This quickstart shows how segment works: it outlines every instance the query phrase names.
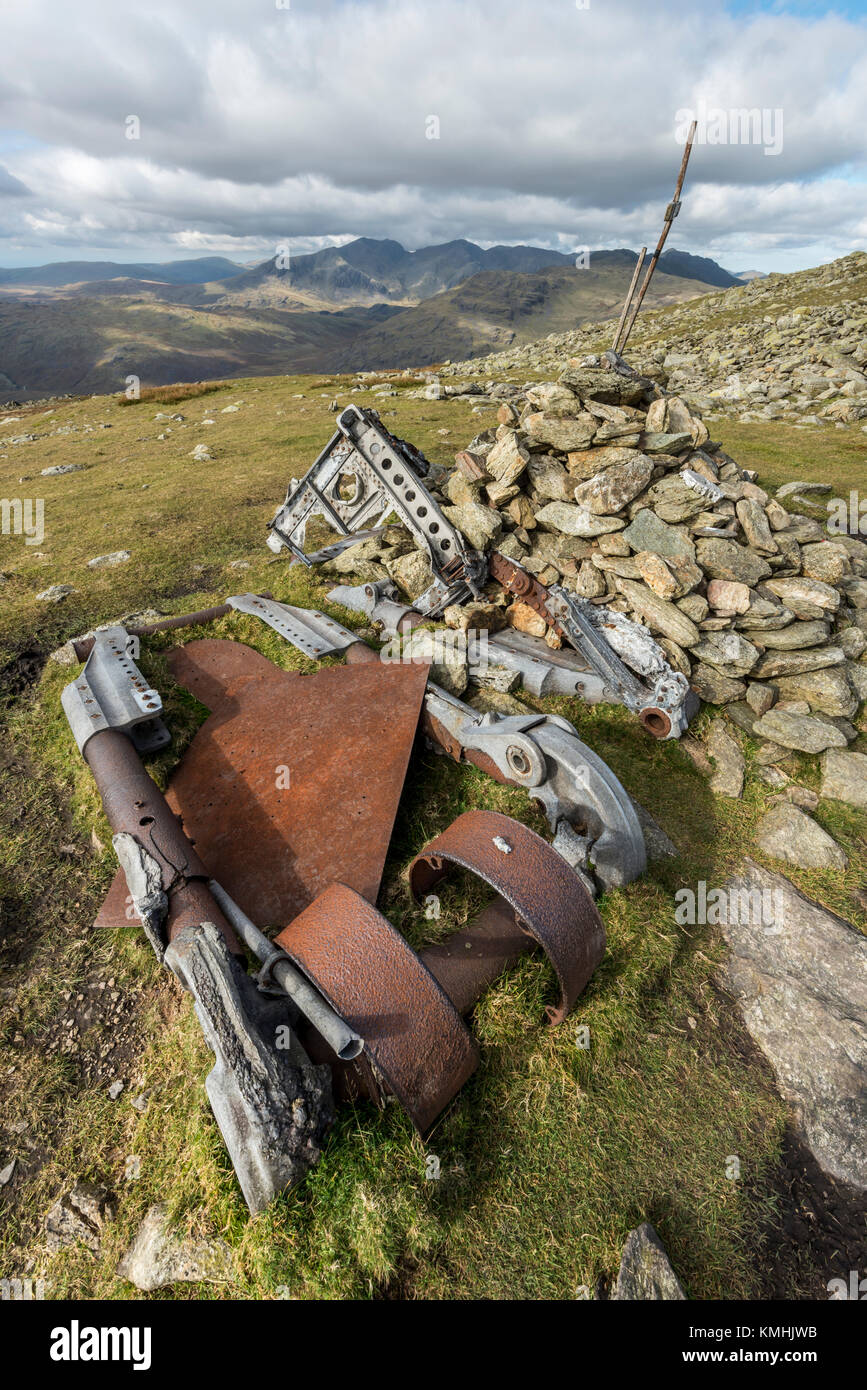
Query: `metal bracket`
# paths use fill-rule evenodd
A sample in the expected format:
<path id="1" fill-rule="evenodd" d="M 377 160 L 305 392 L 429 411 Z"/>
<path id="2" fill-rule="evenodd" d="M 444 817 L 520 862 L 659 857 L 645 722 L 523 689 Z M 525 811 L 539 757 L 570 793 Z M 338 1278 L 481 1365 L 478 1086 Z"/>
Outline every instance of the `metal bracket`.
<path id="1" fill-rule="evenodd" d="M 556 584 L 547 588 L 515 562 L 495 552 L 491 559 L 491 575 L 546 619 L 579 652 L 599 678 L 602 689 L 597 699 L 623 704 L 638 714 L 644 727 L 657 738 L 680 737 L 698 704 L 685 677 L 672 669 L 647 629 L 613 610 L 586 602 Z M 654 682 L 646 685 L 629 666 Z"/>
<path id="2" fill-rule="evenodd" d="M 443 746 L 481 754 L 492 762 L 502 780 L 524 788 L 542 805 L 559 849 L 565 837 L 556 838 L 564 821 L 584 839 L 590 863 L 603 889 L 620 886 L 643 874 L 646 866 L 646 852 L 643 834 L 630 797 L 609 767 L 579 739 L 573 725 L 558 716 L 533 715 L 519 716 L 482 715 L 429 681 L 425 702 L 425 715 Z"/>
<path id="3" fill-rule="evenodd" d="M 320 516 L 340 535 L 356 535 L 372 522 L 378 527 L 393 511 L 428 555 L 435 582 L 416 602 L 417 610 L 431 616 L 450 605 L 480 594 L 488 572 L 485 557 L 471 550 L 461 534 L 450 524 L 422 481 L 430 465 L 414 447 L 388 433 L 375 411 L 347 406 L 337 420 L 338 430 L 306 475 L 291 484 L 284 503 L 269 524 L 269 546 L 277 552 L 284 546 L 298 559 L 309 566 L 318 557 L 305 554 L 303 549 L 307 523 L 314 516 Z"/>
<path id="4" fill-rule="evenodd" d="M 312 659 L 317 660 L 328 655 L 341 652 L 358 641 L 358 636 L 318 611 L 296 607 L 250 593 L 228 597 L 227 603 L 236 610 L 259 618 L 293 646 Z"/>
<path id="5" fill-rule="evenodd" d="M 162 703 L 159 693 L 149 685 L 131 658 L 130 647 L 132 640 L 123 625 L 116 625 L 96 631 L 93 647 L 80 676 L 64 688 L 61 697 L 62 705 L 80 752 L 94 734 L 110 729 L 128 734 L 138 752 L 144 754 L 155 752 L 170 743 L 171 735 L 161 719 Z"/>
<path id="6" fill-rule="evenodd" d="M 387 581 L 377 581 L 365 585 L 349 586 L 338 586 L 327 594 L 328 599 L 353 611 L 366 614 L 372 621 L 381 624 L 383 635 L 390 637 L 399 635 L 402 621 L 410 615 L 419 613 L 415 607 L 397 602 L 398 592 L 397 587 Z"/>

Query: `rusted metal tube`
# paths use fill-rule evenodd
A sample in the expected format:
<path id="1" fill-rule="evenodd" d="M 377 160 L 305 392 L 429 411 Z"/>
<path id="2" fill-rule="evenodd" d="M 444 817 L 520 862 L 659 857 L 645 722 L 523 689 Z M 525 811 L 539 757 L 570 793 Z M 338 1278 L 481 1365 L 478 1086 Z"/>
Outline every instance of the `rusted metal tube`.
<path id="1" fill-rule="evenodd" d="M 166 618 L 149 624 L 127 628 L 129 635 L 140 637 L 163 631 L 209 623 L 236 610 L 227 603 L 207 609 Z M 77 660 L 85 661 L 93 649 L 95 638 L 90 637 L 73 641 L 73 647 Z M 273 594 L 267 591 L 257 596 L 266 599 L 273 599 Z"/>
<path id="2" fill-rule="evenodd" d="M 208 887 L 247 946 L 263 965 L 269 963 L 268 978 L 275 980 L 302 1013 L 323 1037 L 341 1061 L 347 1062 L 355 1059 L 363 1050 L 363 1040 L 326 1002 L 319 991 L 310 983 L 285 954 L 268 939 L 217 882 L 212 879 Z"/>
<path id="3" fill-rule="evenodd" d="M 166 927 L 168 940 L 172 941 L 184 927 L 211 921 L 221 930 L 233 954 L 244 955 L 239 941 L 208 887 L 209 874 L 162 793 L 145 769 L 130 739 L 118 730 L 107 729 L 92 735 L 85 744 L 84 755 L 96 782 L 107 818 L 114 833 L 128 833 L 140 842 L 161 867 L 162 889 L 168 895 L 169 909 Z"/>

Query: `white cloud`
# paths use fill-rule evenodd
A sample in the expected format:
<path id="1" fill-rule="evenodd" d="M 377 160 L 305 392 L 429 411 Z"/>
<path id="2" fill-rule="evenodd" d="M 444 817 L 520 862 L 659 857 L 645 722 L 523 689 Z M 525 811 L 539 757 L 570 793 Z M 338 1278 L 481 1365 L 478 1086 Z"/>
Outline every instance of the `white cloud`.
<path id="1" fill-rule="evenodd" d="M 289 236 L 299 248 L 356 235 L 391 236 L 412 246 L 464 236 L 481 241 L 531 241 L 565 246 L 653 243 L 680 161 L 674 117 L 679 108 L 711 105 L 783 110 L 783 153 L 770 159 L 756 146 L 697 145 L 673 245 L 721 257 L 787 248 L 844 252 L 864 239 L 864 130 L 867 125 L 867 27 L 832 16 L 812 23 L 784 15 L 735 18 L 701 0 L 621 0 L 580 10 L 569 0 L 324 0 L 292 0 L 292 9 L 278 10 L 272 0 L 156 0 L 141 9 L 88 0 L 62 10 L 46 0 L 5 0 L 0 119 L 33 138 L 4 152 L 5 167 L 25 188 L 7 190 L 0 173 L 0 232 L 8 245 L 117 249 L 124 256 L 205 247 L 248 259 Z M 440 140 L 424 136 L 430 115 L 440 118 Z M 141 139 L 125 138 L 130 115 L 141 121 Z"/>

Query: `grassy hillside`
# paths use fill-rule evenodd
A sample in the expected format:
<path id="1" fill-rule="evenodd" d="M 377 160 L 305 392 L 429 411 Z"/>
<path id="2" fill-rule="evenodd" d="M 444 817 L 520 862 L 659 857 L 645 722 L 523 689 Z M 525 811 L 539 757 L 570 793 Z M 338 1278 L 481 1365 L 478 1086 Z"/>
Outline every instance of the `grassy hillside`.
<path id="1" fill-rule="evenodd" d="M 813 1234 L 791 1239 L 793 1213 L 801 1220 L 801 1159 L 787 1147 L 785 1108 L 713 973 L 722 947 L 716 928 L 676 926 L 672 893 L 685 882 L 719 883 L 739 862 L 770 791 L 750 769 L 742 804 L 715 799 L 679 744 L 650 741 L 626 711 L 560 699 L 544 705 L 568 717 L 675 841 L 680 857 L 654 863 L 643 879 L 602 899 L 608 953 L 569 1024 L 553 1032 L 540 1024 L 553 975 L 538 955 L 505 976 L 474 1013 L 483 1064 L 424 1146 L 396 1105 L 379 1114 L 364 1105 L 343 1110 L 321 1163 L 305 1184 L 250 1222 L 205 1098 L 202 1083 L 211 1063 L 189 1002 L 134 931 L 95 934 L 89 925 L 115 870 L 108 826 L 60 711 L 59 692 L 73 671 L 44 661 L 51 648 L 94 623 L 149 608 L 178 613 L 220 602 L 231 592 L 269 588 L 281 599 L 323 606 L 328 581 L 269 554 L 264 528 L 290 477 L 306 470 L 333 430 L 330 399 L 372 401 L 337 378 L 278 377 L 231 381 L 210 395 L 159 408 L 145 401 L 124 407 L 105 397 L 65 403 L 0 427 L 0 494 L 45 497 L 46 535 L 40 546 L 0 536 L 0 661 L 2 665 L 0 841 L 3 847 L 0 977 L 0 1167 L 16 1157 L 16 1174 L 2 1191 L 1 1267 L 46 1278 L 46 1297 L 139 1297 L 114 1271 L 149 1205 L 166 1199 L 180 1227 L 222 1236 L 231 1251 L 232 1276 L 226 1285 L 180 1285 L 156 1298 L 582 1298 L 596 1295 L 614 1277 L 626 1231 L 645 1219 L 656 1225 L 691 1298 L 824 1297 L 827 1278 L 848 1271 L 848 1258 Z M 418 748 L 414 756 L 384 878 L 380 907 L 418 948 L 433 928 L 409 900 L 403 874 L 412 855 L 462 809 L 497 808 L 538 824 L 525 796 Z M 146 643 L 140 665 L 162 691 L 175 743 L 152 767 L 162 780 L 203 714 L 168 678 L 165 648 L 206 634 L 246 641 L 286 668 L 311 666 L 255 620 L 235 614 L 206 630 L 169 633 Z M 772 482 L 817 472 L 846 490 L 855 466 L 851 430 L 826 435 L 778 428 L 772 436 L 745 432 L 723 443 Z M 76 1248 L 48 1258 L 40 1236 L 43 1214 L 77 1177 L 107 1186 L 118 1206 L 98 1257 Z M 400 385 L 384 422 L 444 465 L 492 415 L 473 416 L 464 400 L 412 401 Z M 804 891 L 853 920 L 865 859 L 854 814 L 823 801 L 817 815 L 851 856 L 850 873 L 792 874 Z M 444 899 L 440 933 L 466 921 L 472 903 L 458 886 Z M 89 570 L 88 559 L 123 548 L 132 558 L 114 569 Z M 70 584 L 75 592 L 57 606 L 36 599 L 51 584 Z M 440 1157 L 441 1180 L 425 1180 L 427 1152 Z M 83 471 L 42 478 L 43 468 L 73 463 Z M 577 1046 L 576 1025 L 591 1027 L 591 1051 Z M 199 465 L 189 455 L 205 441 L 214 461 Z M 741 1180 L 726 1176 L 731 1154 L 741 1158 Z M 26 431 L 39 437 L 19 446 L 7 440 Z M 116 1102 L 107 1093 L 116 1079 L 125 1083 Z"/>

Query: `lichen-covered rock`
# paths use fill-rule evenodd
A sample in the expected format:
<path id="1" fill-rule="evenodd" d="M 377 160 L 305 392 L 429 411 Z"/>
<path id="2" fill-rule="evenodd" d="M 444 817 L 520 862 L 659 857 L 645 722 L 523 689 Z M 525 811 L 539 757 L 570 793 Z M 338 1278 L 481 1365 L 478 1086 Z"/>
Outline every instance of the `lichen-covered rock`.
<path id="1" fill-rule="evenodd" d="M 808 753 L 820 753 L 829 748 L 847 747 L 847 740 L 844 734 L 834 726 L 816 717 L 773 708 L 754 725 L 757 737 L 764 738 L 784 747 Z"/>
<path id="2" fill-rule="evenodd" d="M 749 863 L 743 873 L 724 884 L 728 899 L 746 904 L 722 927 L 731 951 L 721 977 L 738 1002 L 747 1029 L 772 1066 L 782 1095 L 793 1105 L 798 1129 L 820 1166 L 833 1177 L 861 1189 L 867 1188 L 867 939 L 846 922 L 800 895 L 787 878 Z"/>
<path id="3" fill-rule="evenodd" d="M 611 1299 L 619 1301 L 670 1301 L 685 1300 L 686 1296 L 654 1228 L 650 1223 L 645 1223 L 629 1233 L 623 1249 L 620 1268 Z"/>
<path id="4" fill-rule="evenodd" d="M 848 857 L 832 838 L 810 817 L 789 802 L 782 802 L 769 810 L 756 828 L 756 842 L 759 848 L 774 858 L 804 869 L 834 869 L 845 870 L 848 865 Z"/>
<path id="5" fill-rule="evenodd" d="M 861 809 L 867 809 L 867 755 L 847 750 L 829 749 L 822 756 L 822 771 L 821 796 L 842 801 Z"/>

